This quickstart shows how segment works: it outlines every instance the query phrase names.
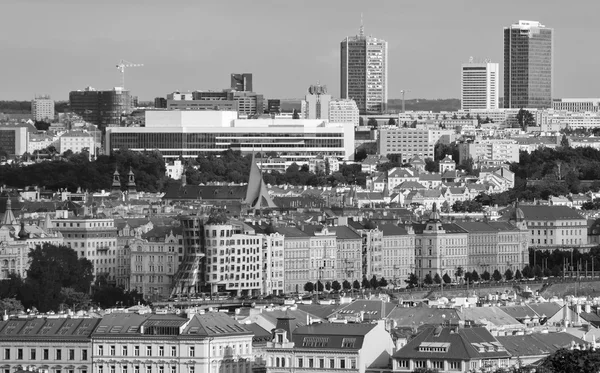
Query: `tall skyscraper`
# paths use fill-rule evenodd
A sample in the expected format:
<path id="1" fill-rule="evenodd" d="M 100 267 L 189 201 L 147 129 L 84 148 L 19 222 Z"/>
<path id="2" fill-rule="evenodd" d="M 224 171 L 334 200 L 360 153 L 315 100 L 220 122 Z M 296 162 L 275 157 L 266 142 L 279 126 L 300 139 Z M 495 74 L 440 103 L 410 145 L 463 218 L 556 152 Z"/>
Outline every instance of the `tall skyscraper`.
<path id="1" fill-rule="evenodd" d="M 504 28 L 504 108 L 534 108 L 543 109 L 552 107 L 553 33 L 553 29 L 548 28 L 536 21 L 525 21 L 521 20 L 517 23 Z"/>
<path id="2" fill-rule="evenodd" d="M 364 28 L 361 21 L 359 35 L 345 38 L 341 43 L 341 98 L 355 100 L 361 114 L 376 114 L 383 113 L 386 109 L 388 96 L 387 75 L 388 62 L 387 47 L 387 41 L 364 35 Z"/>
<path id="3" fill-rule="evenodd" d="M 332 96 L 327 94 L 327 87 L 318 83 L 315 85 L 311 85 L 308 90 L 308 94 L 306 95 L 304 100 L 301 101 L 301 108 L 302 118 L 307 119 L 321 119 L 328 120 L 329 116 L 329 104 Z"/>
<path id="4" fill-rule="evenodd" d="M 252 73 L 245 73 L 241 74 L 237 73 L 233 73 L 231 76 L 231 89 L 238 91 L 244 91 L 253 92 L 252 81 Z"/>
<path id="5" fill-rule="evenodd" d="M 472 56 L 467 64 L 462 64 L 461 69 L 461 107 L 463 110 L 468 109 L 498 109 L 498 91 L 499 87 L 498 82 L 499 64 L 486 61 L 482 63 L 478 63 L 474 62 Z"/>

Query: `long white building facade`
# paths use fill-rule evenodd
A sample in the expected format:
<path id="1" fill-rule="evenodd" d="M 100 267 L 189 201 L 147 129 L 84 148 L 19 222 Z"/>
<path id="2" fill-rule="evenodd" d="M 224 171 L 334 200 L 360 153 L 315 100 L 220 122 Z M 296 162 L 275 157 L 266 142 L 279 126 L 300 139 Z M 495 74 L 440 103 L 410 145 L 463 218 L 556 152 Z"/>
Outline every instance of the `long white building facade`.
<path id="1" fill-rule="evenodd" d="M 196 157 L 201 154 L 214 154 L 230 149 L 247 154 L 258 151 L 275 152 L 286 162 L 304 164 L 310 159 L 320 155 L 337 157 L 342 160 L 352 160 L 354 152 L 354 125 L 350 123 L 331 123 L 324 119 L 315 120 L 303 119 L 237 119 L 237 111 L 146 111 L 146 127 L 109 127 L 106 131 L 105 149 L 107 153 L 123 148 L 138 151 L 158 149 L 165 158 Z"/>

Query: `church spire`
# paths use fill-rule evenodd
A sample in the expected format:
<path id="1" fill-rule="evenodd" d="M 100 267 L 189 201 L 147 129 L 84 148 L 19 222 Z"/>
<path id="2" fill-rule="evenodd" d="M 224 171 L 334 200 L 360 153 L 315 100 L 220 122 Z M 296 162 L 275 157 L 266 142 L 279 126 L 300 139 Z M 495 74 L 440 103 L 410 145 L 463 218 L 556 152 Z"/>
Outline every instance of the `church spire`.
<path id="1" fill-rule="evenodd" d="M 13 225 L 13 226 L 18 224 L 16 220 L 12 211 L 12 202 L 9 195 L 8 197 L 7 195 L 6 207 L 4 215 L 2 221 L 0 222 L 0 226 L 7 225 Z"/>
<path id="2" fill-rule="evenodd" d="M 112 191 L 120 191 L 121 189 L 121 187 L 120 174 L 119 174 L 117 166 L 115 166 L 115 170 L 113 174 L 113 178 L 112 187 L 111 186 Z"/>

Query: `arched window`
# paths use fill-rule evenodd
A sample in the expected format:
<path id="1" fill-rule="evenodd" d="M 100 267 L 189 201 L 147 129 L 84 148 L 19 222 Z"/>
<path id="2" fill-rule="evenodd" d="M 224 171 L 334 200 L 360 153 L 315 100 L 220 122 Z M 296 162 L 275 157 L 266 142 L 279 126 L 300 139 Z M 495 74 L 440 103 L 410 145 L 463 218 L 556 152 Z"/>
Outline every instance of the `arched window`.
<path id="1" fill-rule="evenodd" d="M 280 359 L 278 356 L 276 359 L 276 366 L 279 367 L 280 367 Z"/>

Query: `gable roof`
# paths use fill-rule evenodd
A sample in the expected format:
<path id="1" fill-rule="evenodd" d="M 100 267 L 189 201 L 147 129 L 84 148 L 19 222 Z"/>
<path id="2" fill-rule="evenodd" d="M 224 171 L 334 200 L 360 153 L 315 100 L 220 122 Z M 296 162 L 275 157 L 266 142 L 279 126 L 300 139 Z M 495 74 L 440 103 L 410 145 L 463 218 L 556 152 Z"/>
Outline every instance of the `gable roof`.
<path id="1" fill-rule="evenodd" d="M 419 327 L 423 325 L 439 325 L 446 322 L 457 323 L 460 319 L 456 309 L 449 309 L 433 308 L 427 306 L 423 307 L 412 307 L 406 308 L 402 307 L 398 307 L 391 311 L 387 318 L 394 320 L 399 327 L 405 326 L 410 327 Z"/>
<path id="2" fill-rule="evenodd" d="M 378 325 L 376 324 L 365 323 L 357 324 L 322 323 L 324 324 L 314 324 L 297 328 L 293 334 L 293 340 L 295 343 L 295 348 L 311 348 L 329 350 L 333 349 L 354 350 L 358 350 L 362 349 L 365 336 Z"/>
<path id="3" fill-rule="evenodd" d="M 392 310 L 396 307 L 396 304 L 382 301 L 383 300 L 356 300 L 349 304 L 341 307 L 329 316 L 348 314 L 356 314 L 364 312 L 365 318 L 371 320 L 387 318 Z"/>
<path id="4" fill-rule="evenodd" d="M 557 333 L 538 333 L 523 335 L 497 336 L 497 339 L 506 349 L 512 356 L 544 356 L 549 355 L 562 348 L 569 348 L 573 342 L 584 345 L 586 342 L 568 333 L 562 332 Z"/>
<path id="5" fill-rule="evenodd" d="M 11 319 L 0 322 L 0 340 L 43 339 L 88 339 L 100 321 L 100 319 L 92 318 L 83 318 L 79 319 L 73 318 L 26 318 L 22 319 Z"/>
<path id="6" fill-rule="evenodd" d="M 519 208 L 523 211 L 526 220 L 539 220 L 544 221 L 567 220 L 574 220 L 585 219 L 578 211 L 567 206 L 532 205 L 527 205 L 519 204 Z M 514 207 L 508 207 L 503 212 L 503 218 L 509 218 L 514 210 Z"/>

